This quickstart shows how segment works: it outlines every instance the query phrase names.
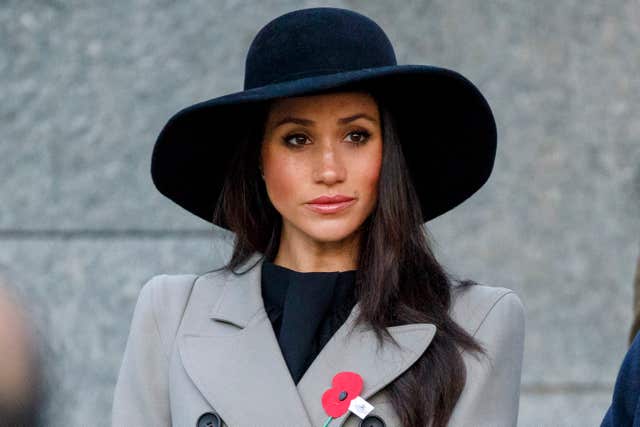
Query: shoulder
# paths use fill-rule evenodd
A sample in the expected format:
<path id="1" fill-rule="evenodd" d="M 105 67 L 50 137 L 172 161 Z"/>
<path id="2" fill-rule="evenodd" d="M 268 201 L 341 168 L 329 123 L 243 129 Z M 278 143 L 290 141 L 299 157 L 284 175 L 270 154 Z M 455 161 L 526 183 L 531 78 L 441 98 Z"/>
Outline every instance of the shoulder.
<path id="1" fill-rule="evenodd" d="M 450 311 L 453 320 L 474 337 L 480 329 L 495 328 L 511 328 L 524 333 L 524 322 L 525 318 L 523 302 L 513 290 L 502 287 L 494 287 L 478 284 L 466 286 L 455 286 L 452 293 L 452 305 Z"/>
<path id="2" fill-rule="evenodd" d="M 623 425 L 636 425 L 640 416 L 640 334 L 637 334 L 634 339 L 619 369 L 615 383 L 611 403 L 602 421 L 601 426 L 604 427 Z"/>
<path id="3" fill-rule="evenodd" d="M 150 328 L 155 329 L 166 352 L 169 353 L 177 328 L 194 285 L 200 275 L 196 274 L 158 274 L 147 280 L 140 290 L 134 310 L 133 320 L 135 328 L 142 329 L 135 324 L 147 324 L 145 331 Z M 137 319 L 148 319 L 143 321 Z"/>
<path id="4" fill-rule="evenodd" d="M 215 270 L 199 274 L 161 274 L 154 276 L 145 283 L 140 292 L 139 300 L 143 300 L 152 308 L 153 314 L 157 321 L 161 335 L 174 336 L 183 318 L 188 310 L 206 310 L 221 294 L 230 273 L 226 270 Z"/>
<path id="5" fill-rule="evenodd" d="M 188 295 L 194 283 L 199 276 L 196 274 L 158 274 L 147 280 L 142 287 L 139 294 L 138 299 L 154 307 L 163 307 L 163 310 L 170 307 L 177 305 L 179 301 L 184 300 Z"/>
<path id="6" fill-rule="evenodd" d="M 147 305 L 155 311 L 157 317 L 165 317 L 169 319 L 175 318 L 177 315 L 181 315 L 194 289 L 204 287 L 209 289 L 214 288 L 221 288 L 225 281 L 226 275 L 226 271 L 212 271 L 201 274 L 159 274 L 148 279 L 141 289 L 138 298 L 138 305 L 143 304 Z"/>
<path id="7" fill-rule="evenodd" d="M 481 426 L 517 426 L 522 364 L 524 347 L 524 306 L 515 292 L 507 288 L 478 285 L 471 285 L 455 288 L 450 316 L 482 347 L 482 353 L 462 351 L 462 355 L 466 371 L 465 385 L 458 401 L 450 422 L 450 426 L 465 426 L 471 424 Z"/>

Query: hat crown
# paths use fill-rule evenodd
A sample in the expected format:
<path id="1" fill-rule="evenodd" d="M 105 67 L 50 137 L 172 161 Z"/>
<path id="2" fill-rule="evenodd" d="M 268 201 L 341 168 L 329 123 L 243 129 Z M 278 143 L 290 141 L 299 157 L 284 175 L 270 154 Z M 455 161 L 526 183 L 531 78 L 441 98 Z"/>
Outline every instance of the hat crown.
<path id="1" fill-rule="evenodd" d="M 270 84 L 283 82 L 307 77 L 386 66 L 393 66 L 397 64 L 395 54 L 390 41 L 382 29 L 370 18 L 348 9 L 320 7 L 297 10 L 284 14 L 267 23 L 257 34 L 252 42 L 246 57 L 244 86 L 246 90 Z"/>

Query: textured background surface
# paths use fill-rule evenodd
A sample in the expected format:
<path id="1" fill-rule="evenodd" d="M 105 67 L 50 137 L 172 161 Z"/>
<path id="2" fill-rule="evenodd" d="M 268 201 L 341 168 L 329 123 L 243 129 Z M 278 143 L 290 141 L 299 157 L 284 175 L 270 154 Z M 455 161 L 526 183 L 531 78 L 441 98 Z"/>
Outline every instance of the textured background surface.
<path id="1" fill-rule="evenodd" d="M 155 190 L 149 176 L 150 153 L 157 133 L 170 115 L 188 104 L 241 89 L 245 53 L 256 31 L 273 17 L 296 8 L 322 5 L 345 6 L 376 19 L 392 39 L 400 63 L 430 63 L 457 69 L 478 85 L 492 105 L 498 122 L 499 148 L 493 177 L 470 201 L 429 224 L 442 260 L 456 274 L 487 284 L 515 288 L 527 308 L 527 331 L 520 418 L 520 426 L 597 426 L 609 402 L 613 382 L 625 350 L 631 315 L 632 278 L 640 240 L 640 49 L 640 5 L 637 0 L 499 1 L 358 1 L 330 2 L 150 1 L 140 0 L 99 2 L 22 0 L 0 2 L 0 201 L 0 273 L 19 287 L 44 343 L 50 399 L 45 412 L 48 426 L 107 425 L 112 393 L 139 287 L 153 274 L 207 271 L 218 264 L 214 240 L 220 232 L 172 204 Z"/>

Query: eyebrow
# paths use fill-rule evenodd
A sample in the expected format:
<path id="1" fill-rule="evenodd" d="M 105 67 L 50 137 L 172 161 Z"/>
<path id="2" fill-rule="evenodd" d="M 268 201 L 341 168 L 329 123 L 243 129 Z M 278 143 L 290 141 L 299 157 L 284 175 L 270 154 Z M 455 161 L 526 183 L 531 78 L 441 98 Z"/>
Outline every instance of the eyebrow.
<path id="1" fill-rule="evenodd" d="M 282 125 L 286 123 L 293 123 L 307 126 L 311 126 L 316 123 L 313 120 L 290 116 L 286 116 L 277 122 L 274 126 L 274 128 Z M 378 123 L 376 119 L 365 113 L 358 113 L 351 116 L 346 117 L 338 119 L 337 122 L 339 124 L 346 124 L 350 122 L 354 121 L 360 118 L 366 119 L 374 123 Z"/>

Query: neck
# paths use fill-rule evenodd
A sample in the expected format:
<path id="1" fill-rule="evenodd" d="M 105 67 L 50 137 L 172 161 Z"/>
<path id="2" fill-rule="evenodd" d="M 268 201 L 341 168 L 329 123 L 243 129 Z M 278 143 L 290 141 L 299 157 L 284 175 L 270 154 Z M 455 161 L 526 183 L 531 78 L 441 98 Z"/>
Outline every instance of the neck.
<path id="1" fill-rule="evenodd" d="M 313 239 L 295 238 L 290 238 L 288 233 L 283 230 L 277 254 L 272 263 L 294 270 L 302 272 L 321 271 L 337 271 L 358 270 L 359 233 L 355 233 L 351 236 L 339 241 L 327 242 L 319 242 Z"/>

